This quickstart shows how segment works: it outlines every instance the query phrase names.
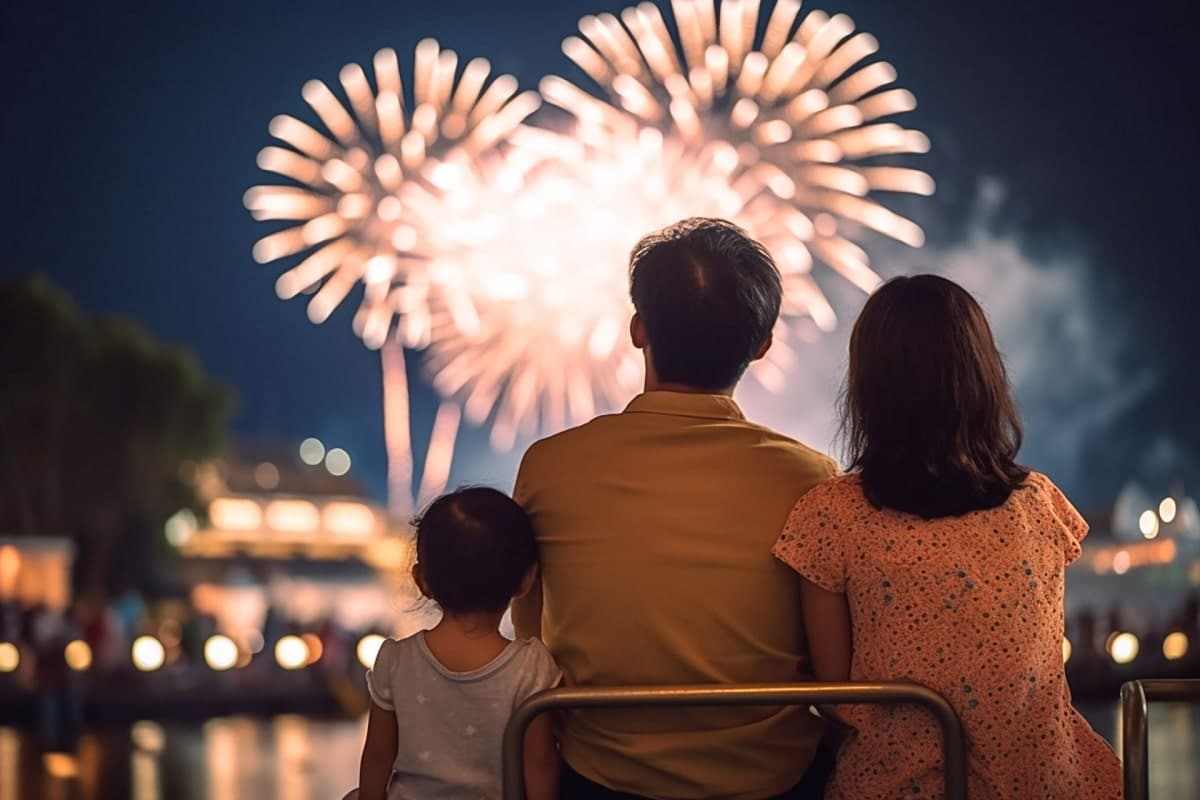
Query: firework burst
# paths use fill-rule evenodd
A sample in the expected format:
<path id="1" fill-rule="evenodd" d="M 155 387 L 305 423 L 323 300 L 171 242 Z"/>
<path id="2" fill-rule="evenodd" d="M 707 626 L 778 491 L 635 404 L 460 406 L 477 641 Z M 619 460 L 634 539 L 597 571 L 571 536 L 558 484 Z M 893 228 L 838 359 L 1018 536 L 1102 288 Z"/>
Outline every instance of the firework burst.
<path id="1" fill-rule="evenodd" d="M 625 331 L 631 311 L 626 266 L 629 249 L 643 233 L 689 216 L 723 216 L 747 229 L 773 250 L 784 277 L 784 309 L 768 359 L 755 363 L 752 374 L 770 391 L 780 391 L 796 359 L 793 344 L 836 326 L 835 313 L 811 274 L 819 262 L 866 292 L 880 283 L 865 251 L 852 240 L 867 229 L 918 247 L 924 240 L 920 227 L 879 203 L 876 192 L 930 194 L 934 182 L 923 172 L 882 162 L 880 157 L 927 152 L 927 137 L 893 121 L 916 106 L 912 93 L 894 87 L 896 73 L 888 63 L 870 60 L 879 46 L 845 16 L 813 11 L 800 20 L 798 0 L 780 0 L 761 26 L 758 0 L 673 0 L 674 33 L 654 3 L 581 19 L 580 34 L 564 40 L 563 51 L 602 89 L 606 101 L 555 75 L 541 80 L 539 93 L 520 93 L 510 75 L 490 80 L 488 62 L 476 58 L 459 71 L 457 56 L 427 39 L 417 46 L 409 114 L 396 54 L 384 49 L 374 57 L 374 87 L 361 66 L 347 65 L 340 76 L 345 102 L 319 80 L 306 83 L 303 94 L 326 132 L 290 116 L 275 117 L 269 129 L 278 142 L 259 153 L 259 166 L 288 180 L 288 185 L 254 187 L 244 199 L 255 218 L 295 223 L 262 238 L 253 253 L 260 263 L 291 259 L 276 288 L 283 299 L 310 291 L 309 317 L 320 323 L 361 282 L 365 291 L 353 325 L 368 347 L 383 348 L 386 431 L 392 508 L 402 514 L 411 506 L 412 462 L 404 347 L 421 350 L 434 387 L 444 400 L 435 420 L 420 493 L 425 499 L 445 486 L 461 415 L 489 427 L 493 447 L 509 449 L 519 435 L 554 430 L 612 408 L 637 391 L 642 367 Z M 525 122 L 543 98 L 572 115 L 568 131 L 531 126 Z"/>
<path id="2" fill-rule="evenodd" d="M 485 170 L 499 143 L 541 104 L 536 92 L 517 94 L 517 80 L 506 74 L 488 82 L 490 66 L 485 59 L 472 59 L 457 77 L 458 55 L 427 38 L 416 47 L 411 104 L 407 103 L 396 51 L 381 49 L 373 59 L 374 89 L 359 64 L 347 64 L 338 77 L 348 101 L 345 105 L 325 83 L 314 79 L 303 86 L 302 96 L 326 128 L 329 135 L 292 116 L 280 115 L 271 120 L 270 132 L 281 144 L 268 146 L 258 154 L 259 167 L 290 180 L 292 185 L 254 187 L 245 194 L 245 205 L 258 220 L 286 220 L 296 224 L 267 235 L 254 246 L 254 258 L 261 264 L 305 253 L 303 259 L 282 274 L 276 285 L 278 295 L 285 300 L 315 289 L 308 308 L 311 320 L 322 323 L 360 281 L 365 285 L 364 300 L 353 324 L 369 348 L 380 348 L 386 341 L 394 316 L 402 315 L 402 341 L 411 348 L 429 344 L 431 280 L 426 268 L 430 255 L 420 220 L 431 213 L 444 213 L 441 186 L 454 174 Z"/>
<path id="3" fill-rule="evenodd" d="M 747 181 L 738 177 L 738 156 L 727 143 L 714 143 L 696 151 L 650 127 L 619 137 L 566 135 L 527 127 L 513 133 L 514 151 L 539 154 L 514 192 L 501 183 L 471 186 L 463 192 L 475 205 L 462 207 L 474 225 L 455 224 L 456 216 L 429 227 L 428 234 L 448 262 L 434 265 L 443 289 L 437 300 L 462 306 L 459 312 L 436 313 L 427 362 L 436 390 L 459 403 L 472 422 L 490 421 L 491 444 L 500 450 L 511 447 L 517 435 L 557 429 L 618 405 L 636 392 L 642 376 L 641 362 L 626 332 L 631 313 L 626 266 L 631 247 L 642 234 L 691 215 L 726 217 L 754 231 L 773 230 L 772 203 L 747 203 L 741 195 Z M 833 314 L 810 278 L 789 281 L 785 305 L 788 320 L 812 335 L 818 333 L 808 314 L 824 322 Z M 781 321 L 769 358 L 755 365 L 755 376 L 770 389 L 779 390 L 795 356 L 787 340 L 788 324 Z"/>
<path id="4" fill-rule="evenodd" d="M 286 114 L 271 120 L 270 133 L 279 142 L 261 150 L 258 166 L 287 180 L 288 184 L 256 186 L 247 192 L 243 201 L 256 220 L 294 222 L 260 239 L 252 253 L 259 264 L 301 256 L 278 278 L 275 291 L 283 300 L 311 291 L 308 314 L 312 322 L 322 323 L 360 281 L 364 286 L 362 302 L 354 318 L 354 328 L 369 348 L 385 348 L 382 356 L 389 495 L 392 511 L 399 517 L 411 511 L 413 463 L 404 347 L 422 348 L 430 344 L 436 288 L 429 266 L 437 262 L 425 236 L 426 220 L 448 213 L 443 188 L 448 184 L 496 175 L 506 137 L 541 103 L 535 92 L 518 94 L 518 81 L 506 74 L 490 80 L 490 66 L 485 59 L 472 59 L 459 73 L 457 55 L 427 38 L 416 47 L 411 95 L 408 102 L 395 50 L 380 49 L 373 58 L 374 88 L 360 64 L 346 64 L 339 76 L 346 103 L 319 79 L 304 84 L 302 95 L 326 131 Z M 438 413 L 421 483 L 423 495 L 444 487 L 458 427 L 459 409 L 443 404 Z M 442 305 L 459 311 L 461 302 Z"/>
<path id="5" fill-rule="evenodd" d="M 750 226 L 777 255 L 816 323 L 827 330 L 836 320 L 808 275 L 815 258 L 867 292 L 880 283 L 865 251 L 850 241 L 857 229 L 866 228 L 916 247 L 925 241 L 920 227 L 872 199 L 871 192 L 933 193 L 933 180 L 921 171 L 877 163 L 880 156 L 927 153 L 928 137 L 895 123 L 894 118 L 916 108 L 914 95 L 895 86 L 895 68 L 882 60 L 863 65 L 879 48 L 871 34 L 855 32 L 850 17 L 813 11 L 800 20 L 798 0 L 776 2 L 759 36 L 759 0 L 723 0 L 718 10 L 713 0 L 672 0 L 677 39 L 655 4 L 647 2 L 615 14 L 583 17 L 578 35 L 565 39 L 562 51 L 604 90 L 613 104 L 604 103 L 558 76 L 542 80 L 543 97 L 573 114 L 581 129 L 605 129 L 616 137 L 648 125 L 685 144 L 684 153 L 724 144 L 738 157 L 730 171 L 754 224 Z"/>

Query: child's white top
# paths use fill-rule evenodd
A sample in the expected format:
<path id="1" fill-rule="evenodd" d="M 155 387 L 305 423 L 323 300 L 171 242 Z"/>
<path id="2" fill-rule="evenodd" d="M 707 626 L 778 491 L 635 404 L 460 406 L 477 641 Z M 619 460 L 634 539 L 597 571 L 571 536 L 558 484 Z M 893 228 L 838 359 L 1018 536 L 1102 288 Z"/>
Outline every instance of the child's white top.
<path id="1" fill-rule="evenodd" d="M 452 672 L 432 655 L 421 632 L 401 640 L 387 640 L 379 651 L 373 669 L 367 672 L 367 688 L 374 703 L 395 713 L 398 729 L 398 750 L 388 795 L 391 800 L 402 798 L 413 800 L 463 799 L 498 800 L 501 795 L 501 745 L 504 728 L 516 707 L 532 694 L 558 685 L 562 674 L 542 643 L 534 639 L 513 641 L 490 663 L 470 672 Z"/>

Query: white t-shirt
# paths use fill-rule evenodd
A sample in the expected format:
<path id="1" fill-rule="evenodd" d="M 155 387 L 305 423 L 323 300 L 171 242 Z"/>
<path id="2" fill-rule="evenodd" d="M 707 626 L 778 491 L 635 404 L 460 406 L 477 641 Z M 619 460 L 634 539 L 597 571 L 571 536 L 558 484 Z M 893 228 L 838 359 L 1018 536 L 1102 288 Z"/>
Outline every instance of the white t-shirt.
<path id="1" fill-rule="evenodd" d="M 400 640 L 387 640 L 380 649 L 373 669 L 367 672 L 367 687 L 374 704 L 395 712 L 398 730 L 398 750 L 388 794 L 389 800 L 498 800 L 501 796 L 501 751 L 504 728 L 516 707 L 534 693 L 557 686 L 562 674 L 542 643 L 534 639 L 514 641 L 486 666 L 467 672 L 451 672 L 439 662 L 427 646 L 422 632 Z"/>

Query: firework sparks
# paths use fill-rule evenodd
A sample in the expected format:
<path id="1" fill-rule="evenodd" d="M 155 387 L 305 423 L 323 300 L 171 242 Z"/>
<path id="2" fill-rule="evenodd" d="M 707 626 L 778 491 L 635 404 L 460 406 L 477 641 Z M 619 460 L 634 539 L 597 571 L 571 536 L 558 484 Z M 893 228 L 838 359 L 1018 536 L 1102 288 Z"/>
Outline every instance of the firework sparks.
<path id="1" fill-rule="evenodd" d="M 723 0 L 718 14 L 714 0 L 672 0 L 678 46 L 657 6 L 648 1 L 613 15 L 584 16 L 577 35 L 565 39 L 562 51 L 607 93 L 613 104 L 605 104 L 560 77 L 547 77 L 540 86 L 544 98 L 574 115 L 581 129 L 603 128 L 615 135 L 649 126 L 685 143 L 684 153 L 726 143 L 738 159 L 730 172 L 739 176 L 748 203 L 755 184 L 773 197 L 775 225 L 750 225 L 792 272 L 807 273 L 815 258 L 867 292 L 880 283 L 865 252 L 850 240 L 860 226 L 917 247 L 925 242 L 921 228 L 871 198 L 871 192 L 933 193 L 933 179 L 917 170 L 874 163 L 878 156 L 927 153 L 930 144 L 924 133 L 903 128 L 892 119 L 916 108 L 912 93 L 893 86 L 897 72 L 886 62 L 863 63 L 878 51 L 878 43 L 869 33 L 855 33 L 850 17 L 813 11 L 800 20 L 798 0 L 776 2 L 758 41 L 759 0 Z M 831 327 L 835 319 L 812 283 L 804 283 L 804 303 L 821 328 Z"/>
<path id="2" fill-rule="evenodd" d="M 282 144 L 265 147 L 258 155 L 259 167 L 290 180 L 294 185 L 253 187 L 245 194 L 245 205 L 258 220 L 284 220 L 296 223 L 262 238 L 255 246 L 253 256 L 260 264 L 305 254 L 276 281 L 277 294 L 284 300 L 316 288 L 308 309 L 311 320 L 322 323 L 360 281 L 365 285 L 363 303 L 354 321 L 355 329 L 370 348 L 383 347 L 395 316 L 402 315 L 401 339 L 414 349 L 428 345 L 430 334 L 428 248 L 413 217 L 441 202 L 441 184 L 449 173 L 482 170 L 500 142 L 540 105 L 534 92 L 518 93 L 516 79 L 504 74 L 487 83 L 491 67 L 485 59 L 471 60 L 456 79 L 458 56 L 427 38 L 415 48 L 411 114 L 406 109 L 404 84 L 395 51 L 381 49 L 373 59 L 374 90 L 363 67 L 348 63 L 338 77 L 348 101 L 345 105 L 328 85 L 316 79 L 304 85 L 302 95 L 329 135 L 292 116 L 280 115 L 271 120 L 270 133 Z"/>
<path id="3" fill-rule="evenodd" d="M 243 202 L 257 220 L 295 223 L 263 237 L 254 247 L 254 259 L 261 263 L 301 257 L 277 279 L 276 292 L 283 300 L 313 291 L 307 313 L 313 322 L 322 323 L 360 281 L 365 287 L 353 327 L 369 348 L 383 348 L 385 422 L 389 469 L 389 498 L 397 516 L 411 511 L 413 466 L 404 347 L 422 348 L 430 343 L 434 286 L 428 268 L 432 261 L 420 219 L 445 213 L 443 187 L 456 175 L 493 174 L 492 162 L 504 159 L 499 146 L 542 102 L 535 92 L 520 93 L 515 78 L 502 74 L 489 82 L 490 66 L 484 58 L 470 61 L 459 73 L 457 55 L 427 38 L 416 47 L 409 107 L 396 51 L 384 48 L 373 57 L 374 89 L 360 64 L 346 64 L 339 76 L 346 104 L 324 83 L 314 79 L 303 86 L 302 96 L 326 130 L 320 130 L 290 115 L 273 118 L 269 131 L 278 142 L 260 151 L 258 166 L 289 181 L 287 185 L 259 185 L 247 191 Z M 438 426 L 427 458 L 422 494 L 444 483 L 459 410 L 441 409 Z M 390 338 L 395 318 L 401 320 L 395 338 Z"/>
<path id="4" fill-rule="evenodd" d="M 454 217 L 429 218 L 426 233 L 442 255 L 430 268 L 442 289 L 437 302 L 459 304 L 463 309 L 437 308 L 427 360 L 435 388 L 444 396 L 456 398 L 471 422 L 491 421 L 491 443 L 500 450 L 511 447 L 517 435 L 558 429 L 613 407 L 636 393 L 642 376 L 641 362 L 625 331 L 632 313 L 625 267 L 630 249 L 642 233 L 692 215 L 723 216 L 756 231 L 774 230 L 777 201 L 766 197 L 754 176 L 738 173 L 738 157 L 729 144 L 717 142 L 694 151 L 648 127 L 632 136 L 592 138 L 525 128 L 513 134 L 515 159 L 525 152 L 537 153 L 536 166 L 516 182 L 496 181 L 457 187 L 465 204 L 460 211 L 476 223 L 465 227 Z M 832 312 L 808 273 L 785 269 L 788 320 L 800 327 L 831 324 Z M 779 389 L 795 355 L 786 340 L 787 323 L 780 322 L 778 343 L 753 373 L 769 388 Z"/>
<path id="5" fill-rule="evenodd" d="M 290 116 L 275 117 L 270 133 L 281 142 L 260 152 L 259 165 L 289 180 L 289 185 L 254 187 L 244 198 L 255 218 L 296 223 L 261 239 L 253 252 L 259 262 L 299 258 L 277 281 L 281 298 L 314 291 L 308 316 L 322 322 L 359 282 L 366 288 L 353 326 L 369 347 L 383 349 L 389 488 L 397 512 L 408 510 L 413 472 L 403 347 L 424 350 L 433 385 L 442 398 L 423 472 L 420 497 L 429 497 L 446 485 L 460 417 L 489 426 L 493 447 L 509 449 L 519 435 L 561 428 L 618 405 L 638 390 L 642 367 L 625 331 L 631 312 L 625 267 L 630 247 L 643 233 L 689 216 L 726 217 L 752 232 L 776 255 L 785 281 L 783 312 L 768 359 L 755 363 L 752 374 L 769 390 L 780 391 L 796 359 L 792 345 L 836 326 L 835 313 L 811 274 L 818 261 L 866 292 L 880 281 L 855 237 L 864 228 L 918 247 L 924 241 L 920 227 L 877 202 L 874 192 L 931 194 L 933 180 L 918 170 L 881 163 L 879 157 L 927 152 L 927 137 L 893 121 L 916 106 L 912 93 L 894 87 L 896 72 L 888 63 L 870 60 L 879 45 L 844 16 L 814 11 L 800 20 L 798 0 L 778 1 L 759 31 L 759 0 L 673 0 L 674 33 L 654 3 L 584 18 L 562 49 L 607 95 L 608 102 L 555 75 L 540 81 L 540 96 L 574 117 L 570 131 L 554 131 L 525 124 L 541 100 L 505 75 L 488 82 L 489 65 L 479 58 L 459 70 L 457 56 L 427 39 L 417 47 L 409 114 L 395 52 L 383 49 L 374 57 L 374 89 L 361 66 L 347 65 L 339 76 L 346 103 L 320 81 L 306 83 L 303 94 L 326 132 Z"/>
<path id="6" fill-rule="evenodd" d="M 491 444 L 504 450 L 520 435 L 561 428 L 615 406 L 635 392 L 642 372 L 624 330 L 631 312 L 625 270 L 628 250 L 641 234 L 688 216 L 723 216 L 746 228 L 776 255 L 785 281 L 783 312 L 768 358 L 754 364 L 751 375 L 770 391 L 780 391 L 797 358 L 790 344 L 836 327 L 836 314 L 811 274 L 815 262 L 826 264 L 847 281 L 868 293 L 881 282 L 865 251 L 851 239 L 863 227 L 918 247 L 924 240 L 921 228 L 872 199 L 872 192 L 932 193 L 933 180 L 918 170 L 878 163 L 878 157 L 928 151 L 927 138 L 890 120 L 916 107 L 912 93 L 893 87 L 896 71 L 883 61 L 863 65 L 879 48 L 872 36 L 855 32 L 849 17 L 813 11 L 800 22 L 796 1 L 776 4 L 757 42 L 759 3 L 746 0 L 725 0 L 719 14 L 711 0 L 683 0 L 674 4 L 679 43 L 653 3 L 580 20 L 580 36 L 565 39 L 562 50 L 609 95 L 608 103 L 558 76 L 546 77 L 538 87 L 546 100 L 572 114 L 576 125 L 567 135 L 525 126 L 511 134 L 518 151 L 538 154 L 520 180 L 458 185 L 463 210 L 480 223 L 469 230 L 431 218 L 428 237 L 446 257 L 439 274 L 455 276 L 448 296 L 467 311 L 441 315 L 435 323 L 428 362 L 438 392 L 457 398 L 473 423 L 491 419 Z"/>

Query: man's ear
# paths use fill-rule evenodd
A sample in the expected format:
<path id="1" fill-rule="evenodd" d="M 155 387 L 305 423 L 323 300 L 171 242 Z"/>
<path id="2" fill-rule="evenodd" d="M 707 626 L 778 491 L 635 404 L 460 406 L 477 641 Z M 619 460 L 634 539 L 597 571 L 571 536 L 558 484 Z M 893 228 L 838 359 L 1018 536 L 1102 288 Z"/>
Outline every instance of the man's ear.
<path id="1" fill-rule="evenodd" d="M 752 360 L 755 361 L 762 359 L 770 349 L 773 343 L 773 334 L 768 334 L 766 339 L 755 354 Z"/>
<path id="2" fill-rule="evenodd" d="M 513 598 L 519 598 L 524 597 L 532 591 L 536 583 L 540 578 L 539 568 L 537 563 L 533 563 L 527 570 L 523 576 L 515 594 Z"/>
<path id="3" fill-rule="evenodd" d="M 431 597 L 419 562 L 415 562 L 411 569 L 411 575 L 418 590 L 424 597 Z"/>
<path id="4" fill-rule="evenodd" d="M 630 335 L 633 346 L 638 349 L 644 349 L 647 344 L 645 326 L 641 319 L 639 314 L 635 313 L 632 318 L 630 324 Z"/>

